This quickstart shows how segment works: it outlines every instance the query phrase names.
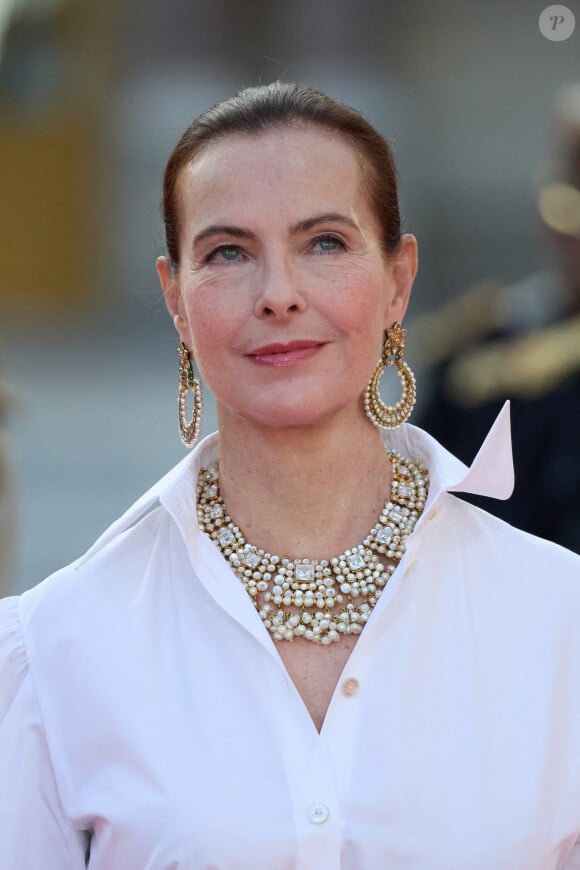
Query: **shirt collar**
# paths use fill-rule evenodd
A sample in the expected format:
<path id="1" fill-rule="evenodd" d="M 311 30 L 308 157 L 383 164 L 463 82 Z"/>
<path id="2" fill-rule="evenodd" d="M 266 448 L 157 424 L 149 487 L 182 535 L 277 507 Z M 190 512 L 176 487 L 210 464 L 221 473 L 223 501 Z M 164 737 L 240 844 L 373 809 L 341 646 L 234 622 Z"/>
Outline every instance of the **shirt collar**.
<path id="1" fill-rule="evenodd" d="M 509 409 L 509 401 L 505 403 L 470 467 L 466 466 L 429 435 L 417 427 L 407 423 L 383 435 L 386 449 L 395 449 L 411 459 L 422 458 L 429 469 L 430 489 L 426 512 L 442 491 L 470 493 L 507 500 L 513 491 L 514 480 Z M 182 460 L 142 496 L 98 538 L 88 551 L 74 563 L 77 568 L 124 531 L 133 525 L 157 504 L 172 506 L 170 513 L 181 512 L 180 505 L 193 517 L 195 513 L 195 484 L 199 469 L 219 457 L 219 436 L 217 432 L 206 437 Z"/>
<path id="2" fill-rule="evenodd" d="M 504 500 L 512 495 L 514 484 L 514 472 L 511 442 L 510 403 L 506 400 L 470 467 L 458 459 L 427 433 L 415 426 L 406 424 L 383 436 L 387 448 L 394 448 L 410 459 L 422 458 L 429 469 L 430 487 L 428 506 L 443 491 L 476 494 Z"/>

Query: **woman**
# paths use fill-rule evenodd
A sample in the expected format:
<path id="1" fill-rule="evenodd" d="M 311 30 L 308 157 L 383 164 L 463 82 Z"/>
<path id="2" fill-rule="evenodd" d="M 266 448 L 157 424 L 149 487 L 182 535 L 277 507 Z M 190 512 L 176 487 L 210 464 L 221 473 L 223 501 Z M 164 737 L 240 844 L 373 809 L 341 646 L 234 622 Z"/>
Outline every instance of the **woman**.
<path id="1" fill-rule="evenodd" d="M 198 433 L 201 391 L 192 360 L 217 398 L 219 433 L 209 437 L 110 528 L 84 557 L 19 598 L 3 602 L 2 798 L 0 866 L 29 869 L 309 868 L 444 868 L 450 870 L 546 870 L 580 867 L 580 560 L 556 546 L 521 533 L 449 494 L 463 490 L 507 497 L 512 486 L 508 418 L 502 415 L 469 470 L 405 420 L 413 404 L 415 383 L 404 359 L 403 320 L 417 266 L 417 241 L 400 230 L 394 167 L 387 144 L 361 116 L 307 87 L 278 83 L 246 91 L 210 110 L 189 127 L 170 158 L 163 187 L 168 256 L 158 259 L 158 274 L 180 341 L 179 419 L 182 437 L 191 447 Z M 392 408 L 382 405 L 376 387 L 382 369 L 394 364 L 404 385 L 401 400 Z M 194 419 L 187 419 L 188 394 L 195 397 Z"/>

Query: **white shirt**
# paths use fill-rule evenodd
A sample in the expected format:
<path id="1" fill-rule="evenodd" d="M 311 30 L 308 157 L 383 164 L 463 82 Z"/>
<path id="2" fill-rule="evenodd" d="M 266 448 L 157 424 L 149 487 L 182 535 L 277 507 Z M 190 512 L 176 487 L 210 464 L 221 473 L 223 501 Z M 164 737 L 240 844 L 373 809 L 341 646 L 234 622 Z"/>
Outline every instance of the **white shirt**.
<path id="1" fill-rule="evenodd" d="M 580 559 L 561 548 L 518 531 L 448 493 L 453 489 L 506 497 L 513 487 L 508 415 L 504 409 L 469 471 L 422 431 L 407 425 L 385 437 L 386 443 L 411 458 L 422 456 L 430 468 L 431 486 L 427 507 L 409 540 L 406 555 L 389 582 L 344 669 L 319 735 L 248 595 L 215 546 L 196 526 L 194 483 L 199 466 L 217 457 L 217 435 L 206 439 L 101 537 L 85 556 L 20 597 L 0 601 L 0 869 L 9 870 L 271 870 L 570 870 L 580 865 Z"/>

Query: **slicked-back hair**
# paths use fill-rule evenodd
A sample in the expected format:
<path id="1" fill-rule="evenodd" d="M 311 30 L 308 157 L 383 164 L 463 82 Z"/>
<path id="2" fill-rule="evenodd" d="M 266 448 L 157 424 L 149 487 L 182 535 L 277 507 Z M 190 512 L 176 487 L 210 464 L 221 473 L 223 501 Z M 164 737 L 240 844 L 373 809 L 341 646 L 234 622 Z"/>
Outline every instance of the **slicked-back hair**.
<path id="1" fill-rule="evenodd" d="M 245 88 L 235 95 L 218 103 L 194 119 L 184 132 L 170 156 L 165 170 L 162 205 L 167 253 L 173 271 L 179 269 L 179 184 L 182 171 L 209 147 L 233 135 L 256 136 L 270 131 L 299 127 L 337 134 L 350 143 L 358 154 L 362 175 L 372 209 L 382 227 L 382 248 L 387 253 L 394 251 L 399 243 L 401 235 L 401 223 L 398 199 L 396 169 L 389 143 L 366 119 L 360 112 L 331 98 L 321 91 L 303 84 L 276 82 L 267 85 Z"/>

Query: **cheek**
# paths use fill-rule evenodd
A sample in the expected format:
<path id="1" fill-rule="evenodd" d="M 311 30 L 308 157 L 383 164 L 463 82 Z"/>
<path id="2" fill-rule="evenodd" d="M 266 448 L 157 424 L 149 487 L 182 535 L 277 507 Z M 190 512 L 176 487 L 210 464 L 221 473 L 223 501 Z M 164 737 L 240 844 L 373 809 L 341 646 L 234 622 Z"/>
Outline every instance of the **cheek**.
<path id="1" fill-rule="evenodd" d="M 378 354 L 381 346 L 384 324 L 384 317 L 386 305 L 384 291 L 376 281 L 365 280 L 358 276 L 358 281 L 353 281 L 348 284 L 341 295 L 340 304 L 336 304 L 334 308 L 334 315 L 337 326 L 361 343 L 368 345 L 374 355 Z"/>
<path id="2" fill-rule="evenodd" d="M 212 292 L 213 288 L 191 287 L 186 290 L 184 297 L 184 313 L 191 342 L 191 348 L 199 364 L 203 364 L 203 360 L 210 360 L 213 351 L 218 353 L 232 332 L 232 318 L 233 312 L 232 299 L 225 304 L 223 298 L 217 292 Z"/>

